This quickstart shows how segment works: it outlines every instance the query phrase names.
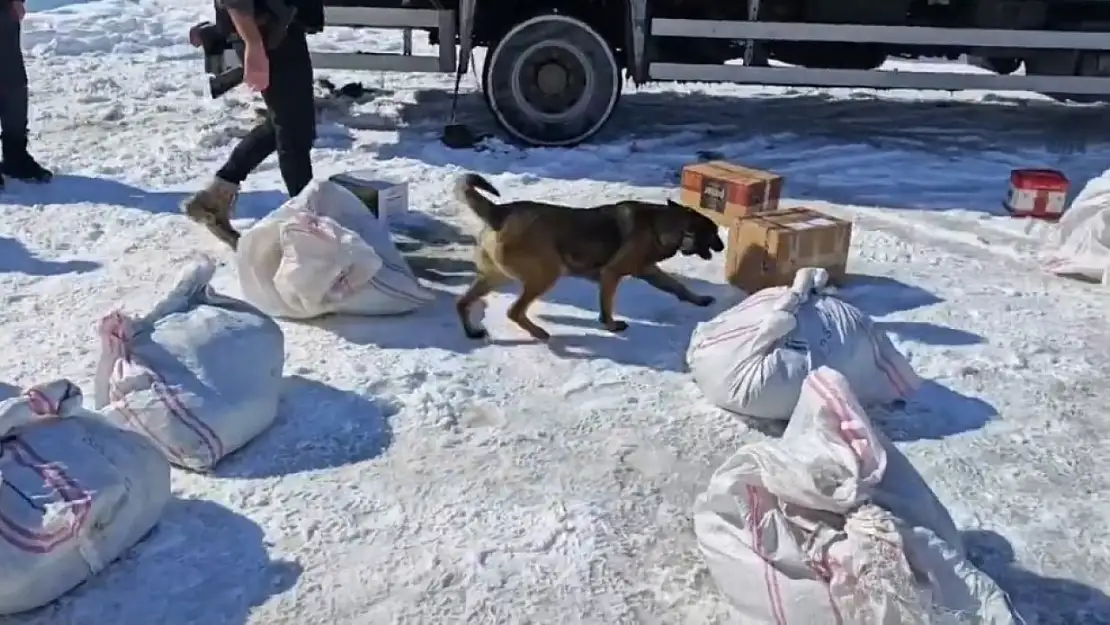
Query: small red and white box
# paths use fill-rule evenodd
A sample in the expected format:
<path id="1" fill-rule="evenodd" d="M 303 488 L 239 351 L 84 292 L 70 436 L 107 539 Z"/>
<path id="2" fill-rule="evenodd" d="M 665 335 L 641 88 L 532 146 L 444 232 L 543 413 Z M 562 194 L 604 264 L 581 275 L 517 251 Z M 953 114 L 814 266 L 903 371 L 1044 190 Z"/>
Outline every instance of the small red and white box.
<path id="1" fill-rule="evenodd" d="M 1065 210 L 1066 199 L 1070 182 L 1062 172 L 1049 169 L 1016 169 L 1011 172 L 1009 193 L 1002 205 L 1015 217 L 1029 217 L 1052 220 L 1059 219 Z"/>

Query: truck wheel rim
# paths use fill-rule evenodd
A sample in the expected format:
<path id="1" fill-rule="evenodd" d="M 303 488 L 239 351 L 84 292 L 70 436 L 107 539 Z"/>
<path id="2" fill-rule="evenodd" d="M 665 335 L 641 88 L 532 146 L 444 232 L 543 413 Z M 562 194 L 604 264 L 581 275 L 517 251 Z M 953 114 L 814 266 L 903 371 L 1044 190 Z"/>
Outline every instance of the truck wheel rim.
<path id="1" fill-rule="evenodd" d="M 531 117 L 549 122 L 557 122 L 582 114 L 588 104 L 596 78 L 588 60 L 581 51 L 561 41 L 552 41 L 534 44 L 516 59 L 512 71 L 511 93 L 516 105 Z"/>
<path id="2" fill-rule="evenodd" d="M 620 68 L 609 45 L 600 34 L 583 21 L 566 15 L 544 14 L 528 19 L 512 28 L 488 54 L 483 87 L 487 102 L 499 125 L 515 138 L 534 145 L 559 147 L 577 144 L 595 134 L 611 116 L 620 94 Z M 566 94 L 550 94 L 550 84 L 565 80 Z"/>

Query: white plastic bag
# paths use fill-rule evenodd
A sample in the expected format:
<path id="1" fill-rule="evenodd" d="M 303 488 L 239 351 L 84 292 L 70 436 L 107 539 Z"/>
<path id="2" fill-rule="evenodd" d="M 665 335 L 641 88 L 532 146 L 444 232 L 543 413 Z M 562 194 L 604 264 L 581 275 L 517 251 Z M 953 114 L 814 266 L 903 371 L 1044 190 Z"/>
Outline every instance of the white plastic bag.
<path id="1" fill-rule="evenodd" d="M 1110 175 L 1105 174 L 1090 181 L 1080 192 L 1062 216 L 1046 242 L 1041 258 L 1045 269 L 1057 275 L 1079 276 L 1099 282 L 1104 285 L 1110 285 Z"/>
<path id="2" fill-rule="evenodd" d="M 994 582 L 966 560 L 961 540 L 946 509 L 904 456 L 873 426 L 852 394 L 846 377 L 823 366 L 807 376 L 799 401 L 782 439 L 770 439 L 742 447 L 714 473 L 707 490 L 695 503 L 694 524 L 699 546 L 718 585 L 740 613 L 744 625 L 1010 625 L 1016 622 L 1006 597 Z"/>
<path id="3" fill-rule="evenodd" d="M 422 286 L 392 242 L 388 229 L 376 219 L 357 196 L 333 181 L 315 180 L 299 194 L 245 232 L 238 243 L 236 261 L 241 288 L 246 299 L 268 314 L 281 318 L 308 319 L 334 313 L 360 315 L 387 315 L 411 312 L 434 300 L 433 294 Z"/>
<path id="4" fill-rule="evenodd" d="M 920 386 L 920 380 L 904 357 L 862 311 L 832 294 L 828 286 L 828 274 L 824 269 L 805 268 L 798 271 L 792 287 L 773 287 L 755 293 L 734 307 L 695 327 L 687 353 L 687 363 L 698 386 L 709 401 L 720 407 L 738 414 L 762 419 L 787 420 L 794 409 L 805 377 L 818 366 L 827 365 L 845 375 L 850 381 L 857 397 L 866 405 L 883 404 L 908 397 Z"/>
<path id="5" fill-rule="evenodd" d="M 284 335 L 275 321 L 248 304 L 215 292 L 209 284 L 216 267 L 209 260 L 187 269 L 172 292 L 144 317 L 130 318 L 117 311 L 100 320 L 102 351 L 95 379 L 95 406 L 112 424 L 144 434 L 176 466 L 201 471 L 211 469 L 220 459 L 249 442 L 273 423 L 277 414 L 284 359 Z"/>
<path id="6" fill-rule="evenodd" d="M 158 451 L 138 435 L 113 427 L 82 408 L 82 391 L 65 379 L 30 389 L 22 396 L 0 403 L 0 615 L 18 613 L 48 604 L 106 567 L 147 534 L 158 521 L 171 494 L 169 465 Z"/>

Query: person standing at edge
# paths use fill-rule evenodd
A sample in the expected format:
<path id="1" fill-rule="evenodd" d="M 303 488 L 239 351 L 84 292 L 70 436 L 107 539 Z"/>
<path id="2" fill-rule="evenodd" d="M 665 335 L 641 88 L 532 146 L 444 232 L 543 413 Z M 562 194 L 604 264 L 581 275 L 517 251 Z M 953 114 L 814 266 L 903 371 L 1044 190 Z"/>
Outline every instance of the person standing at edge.
<path id="1" fill-rule="evenodd" d="M 40 165 L 28 152 L 28 79 L 21 47 L 21 23 L 27 11 L 23 0 L 0 0 L 0 190 L 4 185 L 4 177 L 44 184 L 52 179 L 52 173 Z"/>
<path id="2" fill-rule="evenodd" d="M 242 139 L 208 185 L 182 203 L 182 210 L 189 218 L 206 227 L 219 239 L 236 249 L 240 234 L 230 224 L 241 183 L 268 157 L 276 151 L 281 175 L 290 197 L 297 195 L 313 178 L 311 150 L 316 137 L 316 121 L 312 66 L 306 35 L 323 29 L 323 0 L 299 0 L 291 5 L 297 8 L 297 15 L 280 42 L 271 49 L 267 49 L 267 29 L 274 26 L 276 16 L 267 6 L 266 0 L 216 0 L 217 25 L 231 25 L 244 42 L 244 82 L 252 89 L 261 93 L 267 109 L 267 119 L 256 126 Z M 201 45 L 197 34 L 191 31 L 190 40 L 195 47 Z"/>

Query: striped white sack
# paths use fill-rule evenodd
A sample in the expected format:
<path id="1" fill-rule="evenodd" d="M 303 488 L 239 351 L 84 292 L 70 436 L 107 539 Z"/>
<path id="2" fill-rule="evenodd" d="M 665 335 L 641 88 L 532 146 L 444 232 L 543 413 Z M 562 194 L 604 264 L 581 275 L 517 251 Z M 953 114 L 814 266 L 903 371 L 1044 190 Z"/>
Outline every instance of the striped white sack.
<path id="1" fill-rule="evenodd" d="M 431 302 L 435 296 L 422 286 L 392 241 L 389 229 L 372 214 L 355 194 L 335 183 L 325 180 L 315 180 L 298 195 L 258 222 L 242 235 L 236 251 L 236 262 L 241 289 L 246 299 L 271 316 L 292 319 L 309 319 L 329 314 L 390 315 L 411 312 Z"/>
<path id="2" fill-rule="evenodd" d="M 216 267 L 207 259 L 185 270 L 174 289 L 145 316 L 130 317 L 117 310 L 101 319 L 99 328 L 102 350 L 95 378 L 95 408 L 113 424 L 145 435 L 176 466 L 199 471 L 210 470 L 224 457 L 247 443 L 271 425 L 277 414 L 284 361 L 284 335 L 276 322 L 253 306 L 215 291 L 209 284 Z"/>
<path id="3" fill-rule="evenodd" d="M 799 402 L 781 439 L 769 439 L 742 447 L 715 472 L 708 487 L 694 505 L 694 527 L 701 550 L 718 585 L 748 625 L 1011 625 L 1021 621 L 1012 613 L 1008 598 L 988 576 L 967 562 L 960 537 L 948 513 L 917 471 L 871 423 L 856 399 L 845 377 L 823 366 L 807 376 Z"/>
<path id="4" fill-rule="evenodd" d="M 908 398 L 922 383 L 906 359 L 864 312 L 834 295 L 828 285 L 828 273 L 822 268 L 799 269 L 792 287 L 774 287 L 759 291 L 713 319 L 695 327 L 687 353 L 687 362 L 696 383 L 709 401 L 720 407 L 738 414 L 762 419 L 787 420 L 796 405 L 805 378 L 816 366 L 827 365 L 848 377 L 859 400 L 865 405 L 881 405 Z"/>
<path id="5" fill-rule="evenodd" d="M 97 573 L 141 539 L 156 524 L 170 496 L 170 469 L 162 455 L 140 436 L 111 426 L 94 414 L 83 409 L 81 390 L 65 379 L 28 389 L 22 396 L 0 403 L 0 615 L 16 613 L 46 605 Z"/>
<path id="6" fill-rule="evenodd" d="M 1039 256 L 1043 267 L 1051 273 L 1068 276 L 1080 276 L 1110 287 L 1110 177 L 1104 174 L 1087 183 L 1061 217 L 1059 222 L 1050 226 Z"/>

